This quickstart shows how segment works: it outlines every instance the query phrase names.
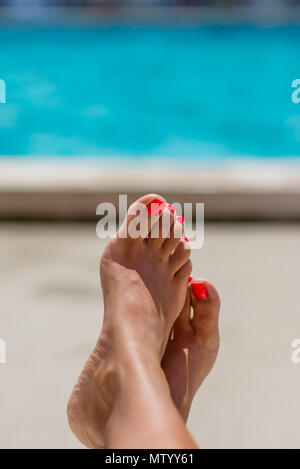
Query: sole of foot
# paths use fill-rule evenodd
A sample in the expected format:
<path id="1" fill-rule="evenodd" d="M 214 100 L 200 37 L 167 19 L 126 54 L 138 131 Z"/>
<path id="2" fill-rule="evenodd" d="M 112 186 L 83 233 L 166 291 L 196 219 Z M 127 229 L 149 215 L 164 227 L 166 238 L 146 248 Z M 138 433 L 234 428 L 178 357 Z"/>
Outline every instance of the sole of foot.
<path id="1" fill-rule="evenodd" d="M 192 267 L 188 245 L 182 238 L 183 228 L 182 223 L 178 222 L 174 212 L 162 197 L 155 194 L 150 194 L 139 199 L 129 208 L 126 218 L 115 238 L 110 240 L 101 257 L 100 274 L 104 300 L 104 321 L 98 341 L 81 374 L 69 400 L 67 411 L 69 423 L 73 432 L 84 445 L 90 448 L 102 448 L 106 446 L 106 428 L 114 407 L 116 397 L 126 386 L 129 372 L 141 379 L 143 374 L 151 373 L 157 366 L 162 375 L 160 364 L 172 327 L 184 305 L 189 277 Z"/>
<path id="2" fill-rule="evenodd" d="M 168 382 L 173 400 L 178 410 L 186 422 L 193 399 L 197 391 L 210 372 L 216 360 L 220 343 L 218 322 L 220 307 L 220 301 L 218 293 L 215 287 L 210 283 L 203 280 L 191 279 L 188 290 L 185 304 L 178 318 L 175 323 L 162 360 L 162 366 Z"/>

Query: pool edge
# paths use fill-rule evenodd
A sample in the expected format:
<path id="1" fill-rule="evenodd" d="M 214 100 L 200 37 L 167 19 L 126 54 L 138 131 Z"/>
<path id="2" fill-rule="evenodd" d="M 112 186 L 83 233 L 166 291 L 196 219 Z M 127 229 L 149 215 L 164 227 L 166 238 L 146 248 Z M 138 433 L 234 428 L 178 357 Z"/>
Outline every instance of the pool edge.
<path id="1" fill-rule="evenodd" d="M 175 166 L 163 164 L 139 163 L 109 165 L 85 163 L 73 160 L 55 161 L 4 159 L 0 161 L 0 220 L 15 219 L 30 220 L 96 220 L 96 206 L 103 201 L 114 203 L 117 207 L 119 194 L 128 194 L 128 203 L 143 194 L 153 192 L 164 195 L 170 202 L 201 202 L 205 204 L 205 215 L 207 220 L 300 220 L 300 164 L 289 166 L 282 161 L 277 164 L 238 163 L 221 167 L 200 166 L 199 164 Z"/>

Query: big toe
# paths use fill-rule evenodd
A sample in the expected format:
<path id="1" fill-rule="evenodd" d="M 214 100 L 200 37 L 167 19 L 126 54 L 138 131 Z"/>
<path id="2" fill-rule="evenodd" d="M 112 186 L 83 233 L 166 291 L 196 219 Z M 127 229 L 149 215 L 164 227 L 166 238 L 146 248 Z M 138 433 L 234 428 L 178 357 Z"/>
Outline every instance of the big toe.
<path id="1" fill-rule="evenodd" d="M 197 337 L 205 348 L 212 350 L 217 350 L 219 346 L 219 323 L 220 299 L 216 288 L 209 282 L 205 280 L 192 279 L 191 290 L 191 300 L 193 311 L 192 326 Z"/>
<path id="2" fill-rule="evenodd" d="M 147 194 L 140 198 L 130 205 L 125 218 L 118 232 L 117 237 L 123 239 L 137 239 L 142 240 L 147 237 L 151 227 L 151 215 L 155 211 L 158 215 L 167 205 L 165 200 L 162 196 L 155 194 Z"/>

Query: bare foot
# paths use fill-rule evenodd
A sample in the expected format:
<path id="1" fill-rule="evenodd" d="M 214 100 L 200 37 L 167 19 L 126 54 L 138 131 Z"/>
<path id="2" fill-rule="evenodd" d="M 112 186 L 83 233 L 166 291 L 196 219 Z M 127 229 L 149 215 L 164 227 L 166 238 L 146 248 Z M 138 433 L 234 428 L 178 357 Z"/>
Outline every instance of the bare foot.
<path id="1" fill-rule="evenodd" d="M 210 372 L 215 362 L 219 347 L 219 341 L 218 318 L 220 307 L 220 302 L 218 294 L 214 286 L 208 282 L 194 279 L 188 289 L 185 305 L 174 325 L 173 332 L 170 337 L 165 353 L 162 360 L 162 366 L 169 384 L 173 400 L 182 417 L 187 421 L 188 416 L 194 395 L 204 380 Z M 191 319 L 191 308 L 193 308 L 193 316 Z"/>
<path id="2" fill-rule="evenodd" d="M 80 441 L 91 449 L 105 447 L 107 443 L 106 432 L 116 399 L 120 390 L 129 389 L 132 379 L 127 378 L 131 374 L 137 382 L 148 380 L 161 383 L 159 374 L 163 375 L 160 364 L 173 325 L 183 307 L 185 301 L 189 275 L 191 271 L 190 250 L 186 248 L 186 243 L 181 239 L 182 231 L 174 214 L 169 209 L 163 198 L 155 195 L 149 195 L 143 197 L 130 207 L 127 216 L 116 237 L 108 243 L 101 260 L 100 273 L 104 299 L 104 318 L 102 330 L 94 351 L 90 356 L 71 395 L 67 410 L 70 427 Z M 122 237 L 132 221 L 136 220 L 135 208 L 139 203 L 148 206 L 159 198 L 162 202 L 160 215 L 155 226 L 151 226 L 150 215 L 146 212 L 148 229 L 144 237 Z M 167 210 L 171 220 L 169 234 L 162 230 L 161 219 Z M 150 237 L 158 227 L 158 238 Z"/>

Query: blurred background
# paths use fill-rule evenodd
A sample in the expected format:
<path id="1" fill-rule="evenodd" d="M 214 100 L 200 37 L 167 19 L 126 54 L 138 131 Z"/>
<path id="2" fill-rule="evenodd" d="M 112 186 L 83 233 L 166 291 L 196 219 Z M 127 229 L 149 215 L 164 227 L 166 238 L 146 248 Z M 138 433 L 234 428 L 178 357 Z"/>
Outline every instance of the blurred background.
<path id="1" fill-rule="evenodd" d="M 203 249 L 191 252 L 195 276 L 208 278 L 218 286 L 223 302 L 221 319 L 222 345 L 217 366 L 197 395 L 188 425 L 200 446 L 208 448 L 300 448 L 299 405 L 300 365 L 291 364 L 291 342 L 300 336 L 300 302 L 298 292 L 300 249 L 300 105 L 292 102 L 292 82 L 300 77 L 300 0 L 122 0 L 0 0 L 0 78 L 6 82 L 6 104 L 0 104 L 0 337 L 7 343 L 7 363 L 0 366 L 0 448 L 80 448 L 68 428 L 65 412 L 68 395 L 87 356 L 95 343 L 101 324 L 103 304 L 98 278 L 99 259 L 106 242 L 96 239 L 96 206 L 103 201 L 118 203 L 118 194 L 127 194 L 129 202 L 147 192 L 159 192 L 171 202 L 205 202 L 206 240 Z"/>

